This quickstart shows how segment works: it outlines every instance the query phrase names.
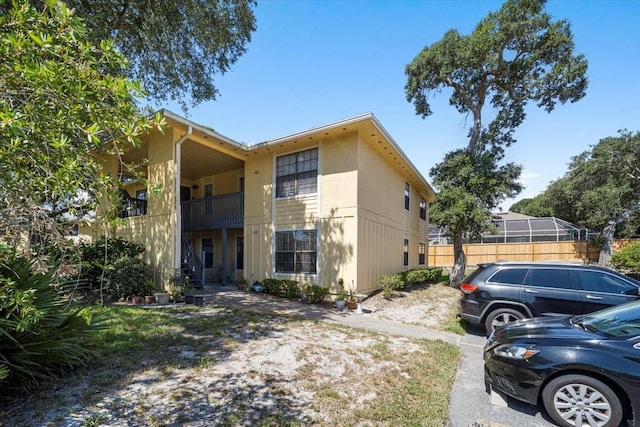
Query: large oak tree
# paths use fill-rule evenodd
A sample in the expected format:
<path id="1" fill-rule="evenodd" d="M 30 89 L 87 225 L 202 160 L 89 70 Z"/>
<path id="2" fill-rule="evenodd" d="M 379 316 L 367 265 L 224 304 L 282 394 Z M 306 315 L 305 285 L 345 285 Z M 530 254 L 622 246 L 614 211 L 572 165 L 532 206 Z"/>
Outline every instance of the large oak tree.
<path id="1" fill-rule="evenodd" d="M 518 181 L 521 169 L 518 165 L 503 162 L 505 148 L 515 142 L 514 131 L 526 118 L 525 109 L 530 102 L 551 112 L 557 103 L 574 102 L 585 96 L 587 61 L 583 56 L 574 54 L 574 44 L 569 22 L 565 20 L 554 21 L 544 10 L 545 0 L 508 0 L 498 12 L 493 12 L 479 22 L 471 34 L 463 35 L 453 29 L 447 32 L 442 39 L 424 48 L 406 68 L 407 82 L 405 88 L 407 100 L 414 104 L 416 113 L 424 118 L 433 114 L 429 98 L 445 90 L 450 91 L 449 103 L 462 114 L 470 116 L 469 138 L 465 149 L 448 153 L 443 161 L 430 170 L 438 193 L 431 208 L 431 219 L 437 226 L 445 227 L 449 236 L 453 238 L 455 263 L 451 275 L 451 286 L 459 286 L 467 264 L 461 241 L 466 234 L 478 234 L 487 227 L 490 211 L 506 198 L 512 197 L 522 189 Z"/>
<path id="2" fill-rule="evenodd" d="M 169 1 L 141 0 L 66 0 L 68 7 L 76 10 L 76 14 L 84 20 L 88 39 L 97 45 L 103 40 L 112 40 L 118 49 L 130 62 L 130 66 L 124 71 L 127 76 L 142 83 L 148 95 L 158 101 L 178 100 L 184 108 L 209 100 L 214 100 L 218 94 L 215 84 L 215 77 L 228 71 L 246 50 L 246 46 L 256 28 L 255 16 L 252 9 L 257 3 L 253 0 L 191 0 Z M 33 0 L 32 4 L 38 8 L 43 8 L 44 0 Z M 7 10 L 11 2 L 6 2 L 4 6 Z"/>

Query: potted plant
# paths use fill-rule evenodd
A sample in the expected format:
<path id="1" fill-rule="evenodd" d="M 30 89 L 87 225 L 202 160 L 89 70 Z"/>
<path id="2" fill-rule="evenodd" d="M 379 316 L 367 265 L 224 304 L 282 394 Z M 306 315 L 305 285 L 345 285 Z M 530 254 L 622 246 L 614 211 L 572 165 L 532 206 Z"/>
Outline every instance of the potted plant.
<path id="1" fill-rule="evenodd" d="M 346 300 L 346 296 L 344 292 L 344 282 L 342 278 L 338 278 L 338 282 L 340 289 L 339 293 L 336 295 L 335 302 L 336 308 L 341 309 L 345 308 Z"/>
<path id="2" fill-rule="evenodd" d="M 356 309 L 357 307 L 357 299 L 355 294 L 353 290 L 351 289 L 350 289 L 347 295 L 346 300 L 346 306 L 350 309 Z"/>
<path id="3" fill-rule="evenodd" d="M 335 302 L 336 308 L 341 309 L 342 309 L 345 307 L 346 301 L 345 299 L 346 297 L 343 291 L 336 295 Z"/>
<path id="4" fill-rule="evenodd" d="M 145 282 L 144 295 L 144 299 L 146 304 L 151 304 L 155 302 L 155 298 L 154 293 L 158 291 L 153 281 L 149 280 Z"/>
<path id="5" fill-rule="evenodd" d="M 244 277 L 236 282 L 236 286 L 238 290 L 244 290 L 245 286 L 247 286 L 247 281 Z"/>

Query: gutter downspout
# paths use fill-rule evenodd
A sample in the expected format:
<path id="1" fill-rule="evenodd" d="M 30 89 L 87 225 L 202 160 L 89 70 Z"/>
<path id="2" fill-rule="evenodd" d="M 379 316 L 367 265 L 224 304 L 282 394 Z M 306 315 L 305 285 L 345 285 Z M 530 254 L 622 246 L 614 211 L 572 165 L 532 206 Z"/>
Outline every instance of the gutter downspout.
<path id="1" fill-rule="evenodd" d="M 174 263 L 173 267 L 175 271 L 181 269 L 181 261 L 180 257 L 181 251 L 181 209 L 180 192 L 181 184 L 180 180 L 181 174 L 181 146 L 183 142 L 191 136 L 193 131 L 192 126 L 189 126 L 187 132 L 178 139 L 175 144 L 175 190 L 175 204 L 176 220 L 174 232 Z"/>

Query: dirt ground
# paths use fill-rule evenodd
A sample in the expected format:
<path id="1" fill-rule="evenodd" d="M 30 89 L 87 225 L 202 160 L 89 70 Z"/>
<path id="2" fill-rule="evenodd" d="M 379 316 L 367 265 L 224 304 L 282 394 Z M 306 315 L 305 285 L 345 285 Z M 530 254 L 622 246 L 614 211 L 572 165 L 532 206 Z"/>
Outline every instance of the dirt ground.
<path id="1" fill-rule="evenodd" d="M 296 321 L 274 316 L 261 316 L 260 320 L 226 308 L 206 306 L 195 312 L 176 313 L 178 316 L 220 319 L 222 334 L 199 330 L 190 332 L 192 339 L 189 344 L 166 348 L 133 372 L 91 371 L 91 377 L 66 379 L 53 389 L 0 409 L 0 426 L 198 426 L 221 425 L 245 426 L 256 425 L 304 425 L 391 425 L 366 420 L 376 400 L 383 396 L 389 379 L 413 375 L 408 367 L 432 356 L 434 343 L 366 333 L 345 327 L 310 321 Z M 363 307 L 367 316 L 439 329 L 450 319 L 459 291 L 439 285 L 432 285 L 396 293 L 391 301 L 380 294 L 365 300 Z M 438 399 L 447 398 L 451 384 L 433 384 L 432 388 Z"/>

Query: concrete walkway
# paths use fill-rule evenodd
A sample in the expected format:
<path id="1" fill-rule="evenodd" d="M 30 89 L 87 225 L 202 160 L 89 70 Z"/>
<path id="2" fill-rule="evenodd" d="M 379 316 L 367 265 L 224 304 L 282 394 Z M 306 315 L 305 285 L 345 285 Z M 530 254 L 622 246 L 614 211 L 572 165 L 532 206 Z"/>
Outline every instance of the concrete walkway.
<path id="1" fill-rule="evenodd" d="M 197 292 L 204 296 L 204 303 L 238 308 L 270 314 L 276 314 L 329 322 L 389 335 L 402 336 L 421 339 L 440 340 L 459 346 L 463 355 L 452 391 L 449 409 L 449 427 L 524 427 L 555 426 L 541 412 L 539 408 L 508 398 L 505 406 L 491 404 L 491 395 L 485 391 L 483 375 L 484 370 L 482 357 L 485 338 L 484 331 L 472 330 L 464 336 L 438 331 L 430 330 L 423 327 L 378 319 L 365 314 L 359 315 L 353 310 L 333 310 L 323 306 L 311 305 L 272 296 L 239 291 L 229 286 L 216 286 Z"/>

